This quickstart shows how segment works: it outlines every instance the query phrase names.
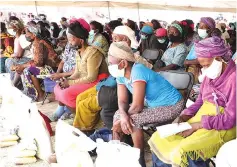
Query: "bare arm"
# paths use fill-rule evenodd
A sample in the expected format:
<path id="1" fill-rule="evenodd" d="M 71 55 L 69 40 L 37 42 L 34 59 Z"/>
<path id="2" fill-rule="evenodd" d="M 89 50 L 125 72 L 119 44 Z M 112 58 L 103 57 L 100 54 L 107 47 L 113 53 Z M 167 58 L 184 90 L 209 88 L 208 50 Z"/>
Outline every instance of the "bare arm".
<path id="1" fill-rule="evenodd" d="M 120 114 L 124 114 L 127 115 L 127 112 L 129 108 L 129 104 L 128 91 L 125 85 L 120 84 L 119 83 L 117 87 L 118 101 L 118 105 L 120 113 Z"/>
<path id="2" fill-rule="evenodd" d="M 59 65 L 57 71 L 57 73 L 59 73 L 63 72 L 64 61 L 62 60 Z"/>
<path id="3" fill-rule="evenodd" d="M 156 72 L 163 71 L 171 70 L 175 70 L 179 68 L 179 66 L 175 64 L 171 64 L 169 65 L 156 70 Z"/>
<path id="4" fill-rule="evenodd" d="M 188 66 L 189 65 L 199 65 L 199 63 L 197 59 L 193 59 L 195 60 L 185 60 L 184 65 Z"/>
<path id="5" fill-rule="evenodd" d="M 146 82 L 142 81 L 138 81 L 133 83 L 133 101 L 131 107 L 130 107 L 128 112 L 130 116 L 131 115 L 136 114 L 142 111 L 144 107 L 145 90 L 146 88 Z"/>

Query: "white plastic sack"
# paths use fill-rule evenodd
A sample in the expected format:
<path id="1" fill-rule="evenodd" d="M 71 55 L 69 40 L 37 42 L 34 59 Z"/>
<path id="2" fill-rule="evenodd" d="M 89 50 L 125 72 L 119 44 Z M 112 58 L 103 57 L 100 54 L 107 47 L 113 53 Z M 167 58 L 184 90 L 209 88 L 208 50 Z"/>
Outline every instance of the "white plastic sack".
<path id="1" fill-rule="evenodd" d="M 14 87 L 9 87 L 9 91 L 8 93 L 3 95 L 3 100 L 0 115 L 5 118 L 4 125 L 3 123 L 4 128 L 9 129 L 13 129 L 17 127 L 19 128 L 18 135 L 21 139 L 35 140 L 37 144 L 38 149 L 37 152 L 37 157 L 44 160 L 48 158 L 48 156 L 52 154 L 52 146 L 49 132 L 48 131 L 44 121 L 40 114 L 39 115 L 38 109 L 35 103 L 31 103 L 31 99 L 23 94 L 21 91 Z"/>
<path id="2" fill-rule="evenodd" d="M 97 140 L 97 158 L 95 164 L 96 167 L 141 167 L 139 163 L 140 151 L 139 149 L 132 147 L 123 144 L 118 141 L 111 141 L 107 143 L 100 140 L 99 139 L 99 143 Z"/>
<path id="3" fill-rule="evenodd" d="M 2 96 L 8 92 L 10 87 L 12 87 L 12 86 L 10 78 L 10 74 L 8 73 L 1 73 L 0 76 L 0 96 Z"/>
<path id="4" fill-rule="evenodd" d="M 60 120 L 59 120 L 56 126 L 55 143 L 55 151 L 57 159 L 58 166 L 63 167 L 94 167 L 93 162 L 88 152 L 89 151 L 94 150 L 96 147 L 96 143 L 94 142 L 84 134 L 82 132 L 75 128 Z"/>

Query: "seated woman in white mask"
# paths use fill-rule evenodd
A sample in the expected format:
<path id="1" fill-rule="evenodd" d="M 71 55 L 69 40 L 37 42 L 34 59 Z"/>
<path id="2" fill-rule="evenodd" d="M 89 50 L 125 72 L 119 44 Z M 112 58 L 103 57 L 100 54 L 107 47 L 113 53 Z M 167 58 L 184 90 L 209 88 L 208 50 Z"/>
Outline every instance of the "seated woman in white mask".
<path id="1" fill-rule="evenodd" d="M 200 64 L 203 68 L 203 72 L 205 75 L 204 79 L 201 85 L 199 97 L 195 103 L 188 108 L 184 110 L 177 120 L 179 122 L 188 122 L 192 128 L 176 135 L 165 138 L 161 138 L 158 132 L 155 132 L 148 142 L 153 153 L 153 167 L 160 167 L 158 166 L 167 167 L 175 166 L 188 167 L 208 167 L 208 159 L 216 155 L 221 146 L 226 142 L 236 138 L 236 66 L 232 59 L 227 63 L 223 61 L 231 55 L 229 48 L 225 46 L 225 41 L 218 37 L 212 37 L 195 44 L 195 50 Z"/>
<path id="2" fill-rule="evenodd" d="M 118 105 L 118 111 L 114 114 L 113 135 L 113 139 L 118 140 L 122 139 L 124 134 L 131 135 L 135 147 L 141 150 L 140 164 L 145 167 L 144 156 L 144 140 L 142 127 L 147 124 L 152 123 L 162 123 L 174 120 L 180 113 L 182 109 L 184 101 L 183 102 L 182 95 L 174 87 L 159 74 L 146 67 L 145 65 L 138 63 L 131 49 L 124 40 L 123 42 L 115 42 L 111 44 L 109 51 L 108 62 L 109 60 L 109 73 L 117 79 Z M 128 91 L 133 95 L 131 106 L 129 103 L 129 96 Z M 147 103 L 145 108 L 144 101 Z"/>

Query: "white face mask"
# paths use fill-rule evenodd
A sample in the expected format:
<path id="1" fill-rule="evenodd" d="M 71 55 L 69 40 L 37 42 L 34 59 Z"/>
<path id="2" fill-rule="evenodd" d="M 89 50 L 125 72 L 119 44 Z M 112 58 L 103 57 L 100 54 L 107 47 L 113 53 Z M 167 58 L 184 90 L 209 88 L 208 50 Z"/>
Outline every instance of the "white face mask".
<path id="1" fill-rule="evenodd" d="M 202 73 L 199 75 L 198 79 L 200 83 L 202 83 L 206 75 L 205 73 L 205 69 L 203 67 L 201 70 Z"/>
<path id="2" fill-rule="evenodd" d="M 125 69 L 120 69 L 118 68 L 118 64 L 114 64 L 116 65 L 109 65 L 108 68 L 109 72 L 112 76 L 116 78 L 119 77 L 124 77 L 125 73 Z"/>
<path id="3" fill-rule="evenodd" d="M 214 59 L 211 65 L 207 68 L 203 69 L 205 76 L 211 79 L 215 79 L 221 75 L 222 69 L 222 62 L 220 61 L 218 61 Z"/>
<path id="4" fill-rule="evenodd" d="M 16 36 L 16 32 L 14 31 L 12 30 L 14 29 L 9 29 L 7 30 L 10 35 L 15 36 Z"/>
<path id="5" fill-rule="evenodd" d="M 203 39 L 207 37 L 208 35 L 207 30 L 205 29 L 198 29 L 198 33 L 199 37 L 201 37 Z"/>
<path id="6" fill-rule="evenodd" d="M 166 39 L 158 39 L 158 42 L 162 44 L 165 43 Z"/>

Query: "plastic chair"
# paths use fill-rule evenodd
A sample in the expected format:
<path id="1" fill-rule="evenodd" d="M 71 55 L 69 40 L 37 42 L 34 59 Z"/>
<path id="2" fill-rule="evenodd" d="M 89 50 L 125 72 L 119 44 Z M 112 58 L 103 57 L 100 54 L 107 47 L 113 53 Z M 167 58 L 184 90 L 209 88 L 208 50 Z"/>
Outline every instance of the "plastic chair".
<path id="1" fill-rule="evenodd" d="M 53 92 L 54 92 L 54 87 L 55 87 L 57 83 L 49 78 L 45 78 L 43 81 L 45 89 L 45 93 L 46 93 L 44 98 L 42 104 L 43 105 L 48 95 L 49 94 Z"/>
<path id="2" fill-rule="evenodd" d="M 184 100 L 183 109 L 185 109 L 186 105 L 186 103 L 188 99 L 194 83 L 194 77 L 192 73 L 180 71 L 163 71 L 159 73 L 168 81 L 178 90 L 179 90 L 182 95 Z M 156 131 L 156 127 L 159 126 L 171 123 L 175 120 L 169 120 L 169 121 L 161 123 L 157 122 L 157 123 L 148 124 L 143 127 L 144 132 L 150 136 Z M 152 133 L 149 132 L 152 131 Z"/>

